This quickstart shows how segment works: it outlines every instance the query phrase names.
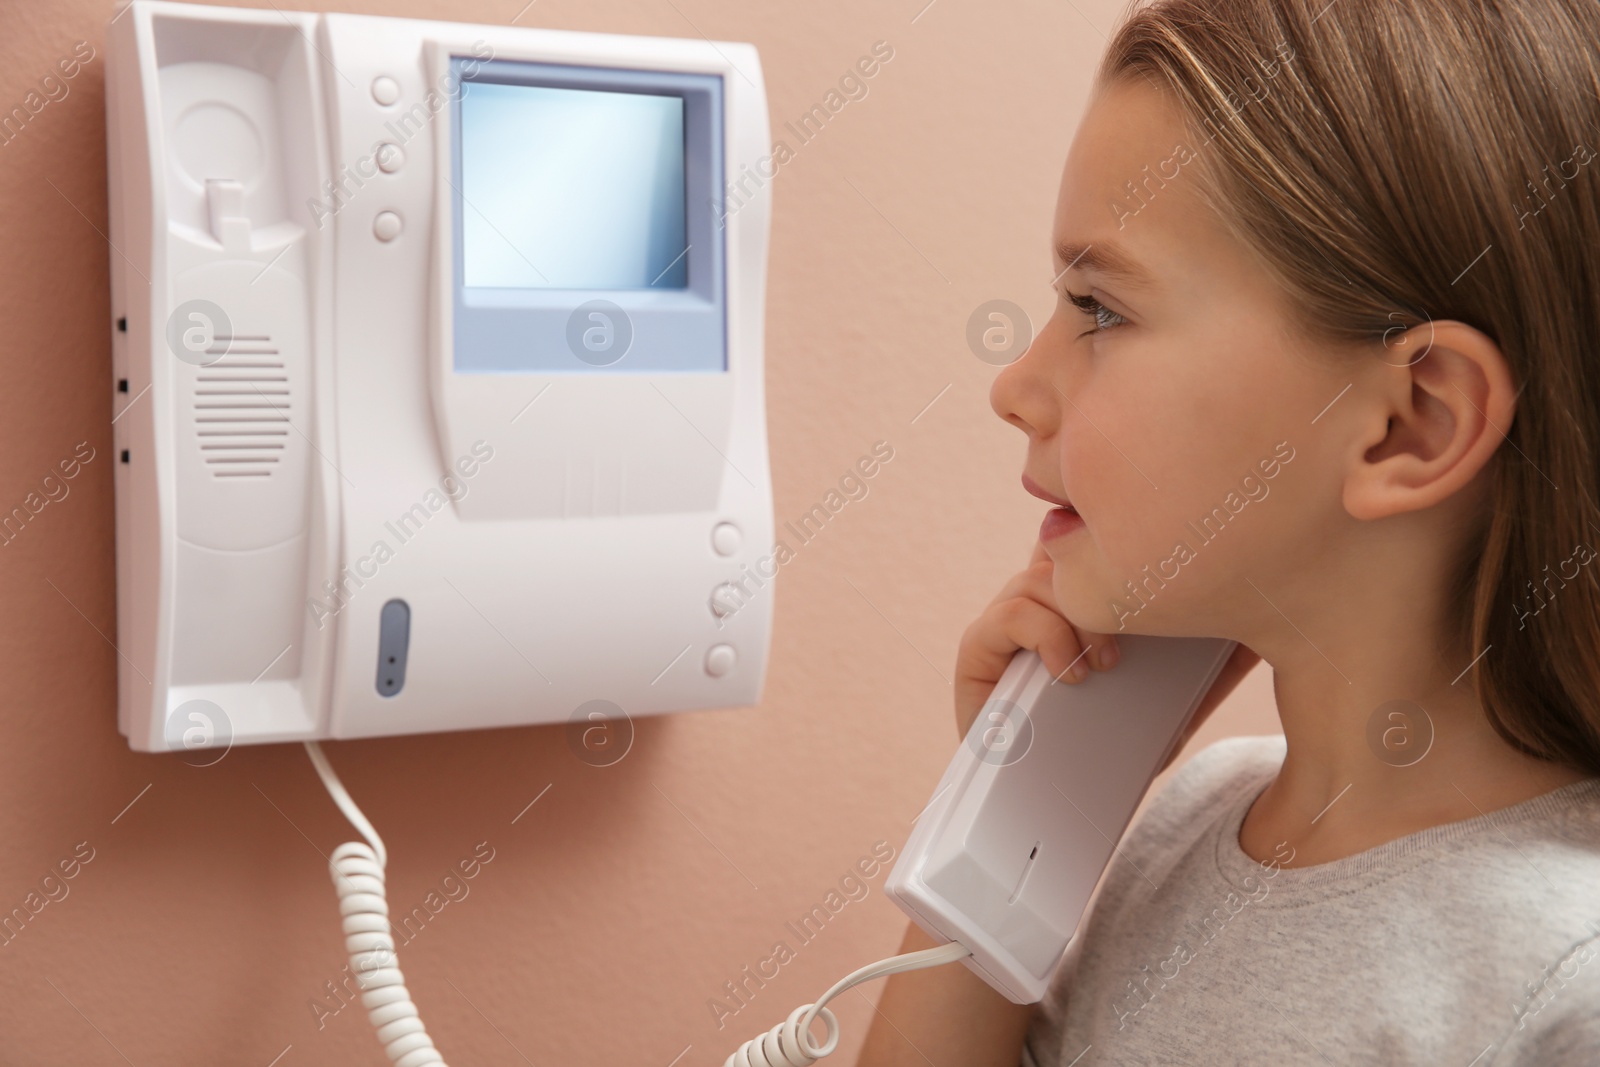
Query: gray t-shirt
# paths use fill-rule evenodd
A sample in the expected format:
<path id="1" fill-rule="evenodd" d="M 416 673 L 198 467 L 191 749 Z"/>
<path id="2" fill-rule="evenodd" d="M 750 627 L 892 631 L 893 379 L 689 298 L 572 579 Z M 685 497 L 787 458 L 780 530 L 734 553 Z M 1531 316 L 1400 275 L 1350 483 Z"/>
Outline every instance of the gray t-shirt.
<path id="1" fill-rule="evenodd" d="M 1243 815 L 1280 768 L 1286 747 L 1282 736 L 1228 738 L 1203 749 L 1174 775 L 1129 834 L 1028 1031 L 1021 1067 L 1093 1067 L 1097 1065 L 1446 1065 L 1450 1067 L 1595 1067 L 1600 1064 L 1600 778 L 1590 778 L 1482 816 L 1430 828 L 1333 862 L 1298 868 L 1252 860 L 1237 844 Z"/>

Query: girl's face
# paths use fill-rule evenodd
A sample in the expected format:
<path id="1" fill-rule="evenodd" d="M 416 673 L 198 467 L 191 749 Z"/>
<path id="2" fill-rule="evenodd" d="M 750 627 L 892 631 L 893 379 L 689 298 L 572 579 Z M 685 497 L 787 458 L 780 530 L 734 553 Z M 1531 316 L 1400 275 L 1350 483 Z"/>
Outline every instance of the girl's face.
<path id="1" fill-rule="evenodd" d="M 1293 335 L 1280 291 L 1260 264 L 1209 214 L 1195 190 L 1199 148 L 1162 92 L 1141 83 L 1102 88 L 1082 120 L 1066 161 L 1054 223 L 1056 310 L 1024 355 L 999 373 L 990 391 L 993 409 L 1030 438 L 1024 475 L 1048 496 L 1070 501 L 1083 521 L 1043 542 L 1054 565 L 1054 589 L 1061 612 L 1082 630 L 1238 638 L 1282 594 L 1335 549 L 1341 526 L 1353 521 L 1340 505 L 1339 447 L 1326 419 L 1313 423 L 1352 379 L 1336 360 Z M 1068 294 L 1099 302 L 1081 310 Z"/>

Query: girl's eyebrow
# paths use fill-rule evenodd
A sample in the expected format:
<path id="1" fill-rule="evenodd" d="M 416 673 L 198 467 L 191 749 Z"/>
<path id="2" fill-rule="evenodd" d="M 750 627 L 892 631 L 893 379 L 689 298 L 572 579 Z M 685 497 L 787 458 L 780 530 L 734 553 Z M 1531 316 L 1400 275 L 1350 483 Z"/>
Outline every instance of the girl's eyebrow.
<path id="1" fill-rule="evenodd" d="M 1057 242 L 1054 249 L 1057 259 L 1066 265 L 1056 277 L 1056 281 L 1074 266 L 1124 280 L 1132 287 L 1155 288 L 1154 277 L 1116 244 L 1109 243 L 1096 243 L 1082 244 L 1067 242 Z"/>

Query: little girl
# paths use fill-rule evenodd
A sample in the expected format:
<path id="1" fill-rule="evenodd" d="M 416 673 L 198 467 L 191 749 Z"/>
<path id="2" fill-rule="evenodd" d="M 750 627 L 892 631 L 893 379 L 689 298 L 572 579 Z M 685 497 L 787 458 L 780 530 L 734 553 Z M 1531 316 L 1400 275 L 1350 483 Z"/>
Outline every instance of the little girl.
<path id="1" fill-rule="evenodd" d="M 1260 658 L 1271 664 L 1283 737 L 1237 737 L 1205 748 L 1182 767 L 1128 834 L 1043 1003 L 1012 1005 L 961 965 L 909 972 L 888 980 L 860 1065 L 1087 1067 L 1098 1064 L 1420 1064 L 1465 1067 L 1600 1064 L 1600 563 L 1600 165 L 1600 5 L 1593 0 L 1158 0 L 1133 10 L 1111 43 L 1064 168 L 1051 243 L 1058 307 L 1026 353 L 997 376 L 990 403 L 1029 440 L 1022 487 L 1051 504 L 1031 560 L 968 629 L 960 644 L 956 706 L 963 734 L 1017 648 L 1032 648 L 1065 680 L 1116 667 L 1116 633 L 1231 637 L 1242 645 L 1201 709 L 1208 713 Z M 911 925 L 902 952 L 936 943 Z"/>

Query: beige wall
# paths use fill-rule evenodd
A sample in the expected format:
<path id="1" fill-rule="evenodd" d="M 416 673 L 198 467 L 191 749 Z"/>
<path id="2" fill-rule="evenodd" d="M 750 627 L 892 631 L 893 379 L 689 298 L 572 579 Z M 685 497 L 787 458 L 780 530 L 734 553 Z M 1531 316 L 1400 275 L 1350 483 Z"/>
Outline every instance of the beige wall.
<path id="1" fill-rule="evenodd" d="M 329 745 L 330 756 L 391 846 L 390 899 L 397 910 L 420 904 L 449 868 L 486 841 L 495 858 L 401 952 L 413 994 L 450 1063 L 485 1064 L 720 1064 L 729 1051 L 850 971 L 896 949 L 905 921 L 881 893 L 882 874 L 805 946 L 786 930 L 881 840 L 898 849 L 956 743 L 947 681 L 962 628 L 1027 556 L 1042 509 L 1018 487 L 1024 440 L 988 409 L 992 369 L 967 351 L 964 324 L 980 301 L 1006 296 L 1042 317 L 1051 305 L 1046 237 L 1060 165 L 1118 3 L 933 3 L 718 4 L 703 0 L 538 0 L 519 17 L 522 25 L 754 41 L 763 56 L 774 131 L 815 104 L 878 39 L 894 47 L 893 60 L 775 177 L 768 336 L 768 406 L 779 522 L 806 511 L 879 439 L 895 457 L 778 578 L 773 656 L 762 706 L 641 721 L 629 757 L 604 770 L 579 763 L 558 726 Z M 96 56 L 0 153 L 1 508 L 19 503 L 84 440 L 95 457 L 0 555 L 5 730 L 0 748 L 0 913 L 19 907 L 75 848 L 93 857 L 0 953 L 0 1059 L 6 1063 L 279 1064 L 283 1067 L 384 1062 L 363 1015 L 353 1006 L 319 1024 L 310 1003 L 344 963 L 323 853 L 350 836 L 298 745 L 238 748 L 210 769 L 130 751 L 114 726 L 115 628 L 106 186 L 103 144 L 103 1 L 7 5 L 0 17 L 0 106 L 9 111 L 83 39 Z M 797 955 L 722 1029 L 707 1002 L 784 939 Z M 1201 737 L 1274 730 L 1269 673 L 1259 669 Z M 506 23 L 522 0 L 417 0 L 355 11 Z M 838 1001 L 847 1064 L 869 1024 L 876 982 Z"/>

